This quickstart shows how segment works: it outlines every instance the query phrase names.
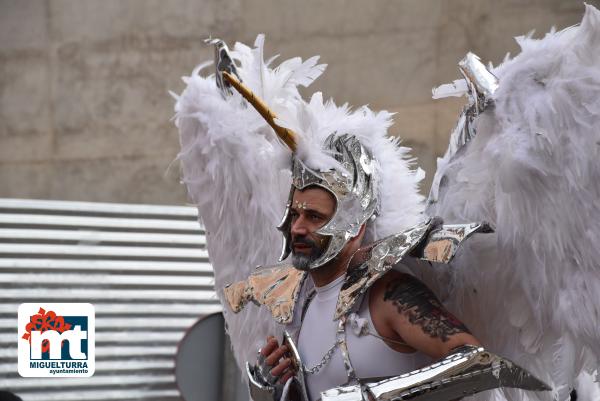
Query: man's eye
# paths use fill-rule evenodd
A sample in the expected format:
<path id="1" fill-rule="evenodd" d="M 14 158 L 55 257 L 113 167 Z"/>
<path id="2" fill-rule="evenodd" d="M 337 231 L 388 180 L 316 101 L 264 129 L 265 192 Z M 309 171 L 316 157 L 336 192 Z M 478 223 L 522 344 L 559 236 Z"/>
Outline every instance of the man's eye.
<path id="1" fill-rule="evenodd" d="M 316 220 L 321 220 L 321 216 L 320 215 L 312 214 L 309 217 L 313 220 L 318 221 Z"/>

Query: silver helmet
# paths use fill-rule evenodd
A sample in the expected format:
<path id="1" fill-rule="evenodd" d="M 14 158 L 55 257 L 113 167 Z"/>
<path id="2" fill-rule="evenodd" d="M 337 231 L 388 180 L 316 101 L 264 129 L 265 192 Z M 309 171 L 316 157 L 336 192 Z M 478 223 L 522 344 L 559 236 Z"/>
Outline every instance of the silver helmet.
<path id="1" fill-rule="evenodd" d="M 368 220 L 376 217 L 379 207 L 377 192 L 376 162 L 369 150 L 363 146 L 355 136 L 330 134 L 324 141 L 323 151 L 329 154 L 340 164 L 340 168 L 326 171 L 316 171 L 305 165 L 296 155 L 297 144 L 296 133 L 276 123 L 276 116 L 261 99 L 239 80 L 234 71 L 219 70 L 222 81 L 234 88 L 259 112 L 281 140 L 292 152 L 292 183 L 283 219 L 278 228 L 282 232 L 284 239 L 280 261 L 286 259 L 291 251 L 291 209 L 295 189 L 302 190 L 310 186 L 318 186 L 330 192 L 336 200 L 336 211 L 330 220 L 315 233 L 329 239 L 322 254 L 308 266 L 309 270 L 318 268 L 335 258 L 352 238 L 358 235 L 361 227 Z"/>
<path id="2" fill-rule="evenodd" d="M 311 186 L 318 186 L 330 192 L 336 200 L 336 210 L 330 220 L 315 233 L 329 239 L 327 244 L 321 255 L 309 265 L 308 269 L 315 269 L 322 266 L 336 257 L 350 240 L 359 234 L 361 226 L 377 214 L 378 202 L 376 190 L 377 179 L 376 174 L 375 161 L 369 151 L 353 136 L 346 135 L 336 136 L 332 134 L 327 138 L 323 147 L 325 152 L 330 153 L 340 164 L 342 169 L 334 169 L 326 171 L 315 171 L 306 166 L 301 160 L 292 155 L 292 183 L 283 219 L 278 228 L 282 233 L 284 238 L 280 261 L 286 259 L 291 251 L 291 211 L 293 195 L 296 189 L 301 190 Z"/>

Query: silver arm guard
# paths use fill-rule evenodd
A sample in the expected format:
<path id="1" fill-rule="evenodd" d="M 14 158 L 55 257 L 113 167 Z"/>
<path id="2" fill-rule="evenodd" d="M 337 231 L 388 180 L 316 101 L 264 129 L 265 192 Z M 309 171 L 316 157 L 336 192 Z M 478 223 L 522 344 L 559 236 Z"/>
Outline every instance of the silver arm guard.
<path id="1" fill-rule="evenodd" d="M 278 380 L 269 374 L 270 367 L 266 365 L 265 359 L 261 354 L 259 349 L 257 364 L 253 366 L 246 362 L 246 373 L 248 377 L 250 394 L 253 401 L 288 401 L 292 396 L 294 400 L 303 401 L 308 401 L 308 397 L 305 386 L 303 369 L 299 353 L 295 344 L 289 333 L 285 330 L 282 344 L 288 345 L 293 368 L 296 372 L 295 376 L 288 380 L 285 385 L 279 384 L 273 384 Z"/>
<path id="2" fill-rule="evenodd" d="M 470 346 L 462 346 L 438 362 L 419 370 L 402 375 L 370 383 L 364 382 L 354 385 L 337 387 L 321 393 L 322 401 L 365 401 L 369 400 L 384 401 L 399 401 L 403 400 L 420 401 L 449 401 L 484 391 L 502 387 L 510 387 L 536 391 L 548 391 L 550 387 L 527 371 L 507 359 L 491 353 L 480 347 Z"/>
<path id="3" fill-rule="evenodd" d="M 296 377 L 294 377 L 287 381 L 285 385 L 270 385 L 263 379 L 259 372 L 259 368 L 246 363 L 246 371 L 249 381 L 249 388 L 251 399 L 254 401 L 291 401 L 289 397 L 293 394 L 296 395 L 295 399 L 299 399 L 301 401 L 309 401 L 305 398 L 302 398 L 303 391 L 299 387 L 300 385 Z"/>
<path id="4" fill-rule="evenodd" d="M 248 377 L 249 388 L 251 399 L 254 401 L 279 401 L 281 393 L 281 386 L 277 386 L 269 384 L 260 372 L 259 366 L 251 366 L 247 361 L 246 366 L 246 373 Z"/>

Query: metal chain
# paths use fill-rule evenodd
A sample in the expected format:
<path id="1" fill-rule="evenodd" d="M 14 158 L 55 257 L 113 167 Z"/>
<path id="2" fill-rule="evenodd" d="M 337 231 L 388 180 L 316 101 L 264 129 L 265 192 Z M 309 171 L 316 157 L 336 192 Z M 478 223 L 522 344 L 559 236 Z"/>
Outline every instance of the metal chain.
<path id="1" fill-rule="evenodd" d="M 315 374 L 319 372 L 331 359 L 336 348 L 339 346 L 340 342 L 336 341 L 332 347 L 328 350 L 322 358 L 320 362 L 313 367 L 309 368 L 305 365 L 303 366 L 305 373 L 310 374 Z"/>

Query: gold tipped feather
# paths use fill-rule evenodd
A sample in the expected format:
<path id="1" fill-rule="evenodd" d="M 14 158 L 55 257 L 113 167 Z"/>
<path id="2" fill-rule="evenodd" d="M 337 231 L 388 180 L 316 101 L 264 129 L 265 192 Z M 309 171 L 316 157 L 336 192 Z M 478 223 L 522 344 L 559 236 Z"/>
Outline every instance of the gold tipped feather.
<path id="1" fill-rule="evenodd" d="M 293 153 L 297 149 L 296 134 L 289 129 L 280 126 L 275 123 L 276 116 L 269 108 L 262 99 L 257 96 L 246 86 L 242 83 L 233 75 L 225 71 L 221 72 L 226 81 L 230 84 L 252 105 L 274 130 L 280 139 L 289 147 Z"/>

